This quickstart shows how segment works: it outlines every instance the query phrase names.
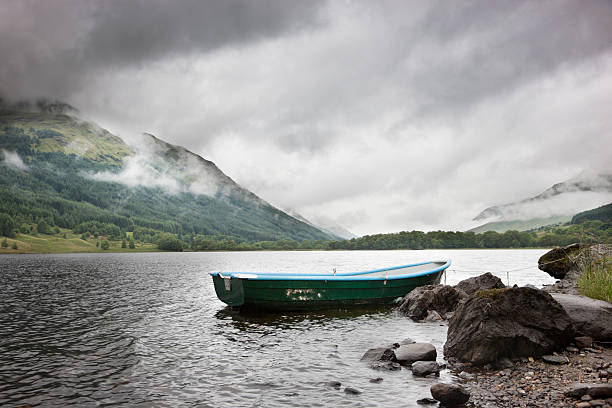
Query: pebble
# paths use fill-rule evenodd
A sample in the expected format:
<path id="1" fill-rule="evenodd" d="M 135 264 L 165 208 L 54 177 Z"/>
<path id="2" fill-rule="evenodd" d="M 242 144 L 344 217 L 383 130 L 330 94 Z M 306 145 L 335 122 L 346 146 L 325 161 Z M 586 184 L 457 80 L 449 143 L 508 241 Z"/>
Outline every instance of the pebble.
<path id="1" fill-rule="evenodd" d="M 383 378 L 379 377 L 371 379 L 368 381 L 371 383 L 377 383 L 377 384 L 382 382 L 383 380 Z"/>
<path id="2" fill-rule="evenodd" d="M 357 395 L 362 393 L 363 392 L 355 388 L 349 387 L 345 387 L 344 391 L 346 394 Z"/>

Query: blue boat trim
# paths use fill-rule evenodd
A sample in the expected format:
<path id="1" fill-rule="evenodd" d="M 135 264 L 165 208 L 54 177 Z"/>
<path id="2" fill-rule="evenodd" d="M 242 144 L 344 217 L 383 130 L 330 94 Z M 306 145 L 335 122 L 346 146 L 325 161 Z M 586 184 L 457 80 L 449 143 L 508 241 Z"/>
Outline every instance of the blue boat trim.
<path id="1" fill-rule="evenodd" d="M 404 268 L 436 263 L 436 261 L 431 261 L 418 263 L 359 272 L 345 273 L 338 273 L 334 276 L 333 274 L 306 274 L 308 275 L 289 273 L 280 273 L 276 274 L 264 273 L 263 274 L 251 272 L 233 272 L 221 273 L 221 277 L 228 277 L 236 279 L 279 280 L 323 280 L 346 281 L 377 280 L 392 280 L 419 277 L 437 273 L 448 268 L 451 264 L 451 260 L 446 260 L 445 264 L 437 268 L 425 271 L 405 274 L 401 275 L 383 276 L 359 276 L 374 273 L 395 270 Z M 211 272 L 210 276 L 218 276 L 220 272 Z M 249 276 L 238 276 L 240 275 L 251 275 Z"/>

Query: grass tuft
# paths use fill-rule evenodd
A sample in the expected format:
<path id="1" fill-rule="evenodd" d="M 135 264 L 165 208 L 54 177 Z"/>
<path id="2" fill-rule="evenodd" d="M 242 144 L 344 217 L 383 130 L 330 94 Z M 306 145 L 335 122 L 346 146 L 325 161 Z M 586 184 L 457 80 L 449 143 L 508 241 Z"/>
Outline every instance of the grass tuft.
<path id="1" fill-rule="evenodd" d="M 608 257 L 588 264 L 585 267 L 578 282 L 578 288 L 580 293 L 591 298 L 602 300 L 612 303 L 612 258 Z"/>

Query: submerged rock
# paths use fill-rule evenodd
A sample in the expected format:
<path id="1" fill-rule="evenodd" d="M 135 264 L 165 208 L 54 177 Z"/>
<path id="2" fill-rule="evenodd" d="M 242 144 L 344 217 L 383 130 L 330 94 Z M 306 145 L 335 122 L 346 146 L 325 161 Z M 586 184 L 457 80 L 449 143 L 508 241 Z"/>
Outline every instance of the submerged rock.
<path id="1" fill-rule="evenodd" d="M 374 348 L 369 350 L 361 357 L 360 361 L 396 361 L 395 351 L 391 348 Z"/>
<path id="2" fill-rule="evenodd" d="M 413 375 L 417 376 L 422 377 L 429 375 L 434 374 L 438 376 L 440 371 L 440 367 L 437 362 L 433 361 L 417 361 L 413 363 L 411 367 Z"/>
<path id="3" fill-rule="evenodd" d="M 501 279 L 495 276 L 489 272 L 475 277 L 474 277 L 463 280 L 456 285 L 455 288 L 462 291 L 468 295 L 472 295 L 478 291 L 483 290 L 498 289 L 505 288 L 505 286 Z"/>
<path id="4" fill-rule="evenodd" d="M 458 384 L 449 384 L 439 383 L 431 386 L 430 391 L 433 398 L 440 401 L 441 405 L 452 407 L 464 404 L 470 399 L 470 393 L 465 388 Z"/>
<path id="5" fill-rule="evenodd" d="M 518 288 L 496 289 L 477 292 L 460 305 L 450 322 L 444 352 L 447 357 L 454 357 L 461 361 L 481 365 L 494 362 L 505 357 L 540 356 L 566 346 L 573 337 L 572 321 L 563 308 L 547 293 L 540 289 Z"/>

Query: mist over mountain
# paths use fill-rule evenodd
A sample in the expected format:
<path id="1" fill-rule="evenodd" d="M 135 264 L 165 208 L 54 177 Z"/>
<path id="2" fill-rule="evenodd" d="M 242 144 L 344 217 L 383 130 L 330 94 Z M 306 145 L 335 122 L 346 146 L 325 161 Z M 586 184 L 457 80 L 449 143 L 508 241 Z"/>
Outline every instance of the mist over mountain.
<path id="1" fill-rule="evenodd" d="M 43 220 L 52 225 L 73 229 L 81 224 L 94 222 L 115 225 L 123 231 L 143 228 L 182 235 L 221 235 L 251 241 L 288 239 L 299 240 L 329 240 L 332 235 L 287 214 L 237 184 L 212 162 L 179 146 L 172 145 L 150 134 L 130 138 L 134 145 L 127 145 L 123 139 L 80 117 L 77 109 L 66 104 L 41 100 L 35 103 L 0 104 L 0 166 L 4 167 L 0 179 L 1 200 L 0 211 L 10 214 L 21 225 Z"/>
<path id="2" fill-rule="evenodd" d="M 486 208 L 475 217 L 473 221 L 486 221 L 487 224 L 476 228 L 471 231 L 481 232 L 487 230 L 493 230 L 502 231 L 511 228 L 522 230 L 562 222 L 569 221 L 574 214 L 612 202 L 612 174 L 601 173 L 593 174 L 585 172 L 576 177 L 554 185 L 536 196 L 516 202 Z"/>

